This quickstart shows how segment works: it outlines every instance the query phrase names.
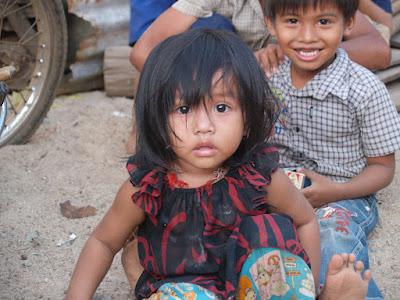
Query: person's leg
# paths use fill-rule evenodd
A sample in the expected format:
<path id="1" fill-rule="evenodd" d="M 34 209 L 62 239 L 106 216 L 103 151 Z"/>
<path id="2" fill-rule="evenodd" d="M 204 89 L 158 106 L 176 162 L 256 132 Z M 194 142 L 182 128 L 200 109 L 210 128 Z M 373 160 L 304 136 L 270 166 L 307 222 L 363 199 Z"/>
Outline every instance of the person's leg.
<path id="1" fill-rule="evenodd" d="M 261 248 L 253 250 L 244 263 L 240 274 L 239 283 L 237 289 L 237 295 L 236 299 L 240 300 L 259 299 L 297 299 L 310 300 L 315 299 L 315 288 L 313 276 L 311 270 L 302 258 L 287 251 L 270 248 Z"/>
<path id="2" fill-rule="evenodd" d="M 160 300 L 158 299 L 167 300 L 175 300 L 180 299 L 195 300 L 193 299 L 200 300 L 218 300 L 217 296 L 212 292 L 198 285 L 190 283 L 166 283 L 159 288 L 158 291 L 149 298 L 146 299 L 151 300 Z"/>
<path id="3" fill-rule="evenodd" d="M 219 14 L 215 13 L 211 16 L 206 18 L 201 18 L 196 21 L 191 27 L 191 29 L 203 28 L 214 29 L 227 30 L 232 32 L 236 32 L 235 28 L 232 23 L 229 19 Z"/>
<path id="4" fill-rule="evenodd" d="M 134 291 L 137 282 L 144 269 L 140 263 L 138 252 L 138 246 L 137 239 L 132 239 L 126 243 L 122 252 L 121 259 L 122 265 L 132 290 Z"/>
<path id="5" fill-rule="evenodd" d="M 371 278 L 371 273 L 368 269 L 365 273 L 363 278 L 362 273 L 364 269 L 363 263 L 359 261 L 356 262 L 354 254 L 340 254 L 342 255 L 335 254 L 329 262 L 326 277 L 326 284 L 317 300 L 364 300 L 367 293 L 368 287 L 368 283 Z"/>
<path id="6" fill-rule="evenodd" d="M 312 272 L 308 265 L 298 256 L 283 250 L 267 248 L 260 248 L 253 251 L 248 257 L 243 265 L 240 275 L 236 299 L 240 300 L 271 299 L 300 299 L 304 300 L 309 299 L 315 299 L 315 289 Z M 354 254 L 335 254 L 329 262 L 326 277 L 326 285 L 317 299 L 320 300 L 363 300 L 367 293 L 368 287 L 368 283 L 371 277 L 371 273 L 368 269 L 362 277 L 363 267 L 363 262 L 357 261 L 356 263 Z"/>
<path id="7" fill-rule="evenodd" d="M 320 283 L 325 284 L 325 274 L 327 274 L 329 262 L 334 254 L 347 253 L 354 253 L 356 259 L 363 262 L 365 268 L 369 268 L 368 246 L 367 237 L 377 224 L 378 218 L 375 196 L 370 196 L 365 198 L 340 201 L 333 203 L 326 207 L 321 208 L 317 210 L 317 214 L 320 226 L 321 240 L 321 256 Z M 367 299 L 384 299 L 375 283 L 372 279 L 369 283 Z"/>

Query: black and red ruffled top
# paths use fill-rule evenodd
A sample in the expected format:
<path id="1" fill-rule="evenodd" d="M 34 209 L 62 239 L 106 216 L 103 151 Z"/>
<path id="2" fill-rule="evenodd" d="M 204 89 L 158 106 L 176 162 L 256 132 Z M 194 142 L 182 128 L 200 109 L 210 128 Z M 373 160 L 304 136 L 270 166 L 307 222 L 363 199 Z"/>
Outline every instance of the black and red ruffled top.
<path id="1" fill-rule="evenodd" d="M 297 234 L 290 218 L 282 215 L 268 214 L 268 206 L 265 200 L 267 194 L 266 187 L 271 182 L 271 173 L 276 170 L 278 163 L 278 154 L 275 149 L 265 145 L 252 152 L 246 162 L 230 169 L 221 180 L 195 188 L 178 188 L 171 186 L 166 171 L 159 168 L 138 168 L 134 156 L 129 159 L 127 165 L 131 183 L 141 189 L 132 195 L 132 200 L 145 211 L 146 217 L 144 223 L 140 225 L 138 232 L 139 257 L 144 270 L 136 286 L 135 293 L 137 299 L 147 298 L 163 284 L 169 282 L 190 282 L 209 289 L 223 299 L 234 299 L 235 289 L 242 264 L 252 248 L 269 247 L 285 249 L 308 260 L 298 240 Z"/>

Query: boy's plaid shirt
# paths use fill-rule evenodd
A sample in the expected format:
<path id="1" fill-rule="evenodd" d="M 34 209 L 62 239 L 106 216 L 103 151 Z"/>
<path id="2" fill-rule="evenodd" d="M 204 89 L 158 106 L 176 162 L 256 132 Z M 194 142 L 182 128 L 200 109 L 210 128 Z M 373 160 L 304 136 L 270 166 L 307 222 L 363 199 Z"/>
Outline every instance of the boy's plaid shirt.
<path id="1" fill-rule="evenodd" d="M 264 20 L 264 15 L 259 0 L 178 0 L 171 6 L 175 9 L 184 14 L 200 18 L 206 18 L 211 16 L 212 14 L 217 13 L 226 17 L 231 21 L 236 30 L 236 32 L 246 44 L 250 46 L 253 50 L 257 50 L 263 47 L 269 40 L 270 36 L 267 30 Z"/>
<path id="2" fill-rule="evenodd" d="M 366 157 L 377 157 L 393 153 L 400 148 L 400 118 L 384 84 L 371 72 L 363 67 L 351 61 L 343 49 L 338 49 L 334 62 L 318 74 L 303 89 L 296 89 L 291 85 L 290 66 L 290 61 L 286 59 L 272 79 L 270 83 L 280 105 L 280 115 L 275 127 L 275 134 L 271 140 L 280 150 L 280 161 L 282 166 L 299 166 L 311 169 L 336 181 L 343 182 L 359 174 L 366 166 Z"/>

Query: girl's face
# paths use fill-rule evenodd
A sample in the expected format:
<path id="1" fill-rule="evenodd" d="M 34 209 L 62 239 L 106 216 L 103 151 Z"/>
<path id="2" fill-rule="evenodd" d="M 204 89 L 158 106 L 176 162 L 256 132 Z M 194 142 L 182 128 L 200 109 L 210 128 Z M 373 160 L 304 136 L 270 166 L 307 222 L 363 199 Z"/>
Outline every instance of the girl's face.
<path id="1" fill-rule="evenodd" d="M 176 166 L 179 171 L 186 175 L 201 177 L 211 179 L 213 175 L 213 171 L 222 166 L 225 161 L 233 155 L 239 146 L 245 133 L 245 125 L 244 116 L 236 90 L 227 86 L 221 78 L 221 72 L 216 72 L 213 77 L 213 81 L 212 96 L 196 107 L 187 107 L 178 94 L 173 112 L 169 115 L 169 119 L 171 146 L 177 157 Z"/>

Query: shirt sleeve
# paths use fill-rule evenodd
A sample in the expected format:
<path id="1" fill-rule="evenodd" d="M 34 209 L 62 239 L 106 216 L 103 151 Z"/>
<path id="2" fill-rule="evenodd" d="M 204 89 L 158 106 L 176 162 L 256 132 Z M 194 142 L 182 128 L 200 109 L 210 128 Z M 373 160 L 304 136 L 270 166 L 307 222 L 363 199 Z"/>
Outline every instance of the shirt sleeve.
<path id="1" fill-rule="evenodd" d="M 392 4 L 391 0 L 373 0 L 373 2 L 388 13 L 392 14 Z"/>
<path id="2" fill-rule="evenodd" d="M 210 17 L 214 12 L 217 6 L 217 0 L 178 0 L 172 7 L 184 14 L 187 15 L 193 16 L 199 18 L 203 18 Z"/>
<path id="3" fill-rule="evenodd" d="M 374 157 L 388 155 L 400 149 L 400 118 L 385 86 L 381 81 L 377 80 L 368 88 L 372 91 L 368 99 L 363 102 L 363 108 L 360 114 L 359 120 L 360 124 L 362 144 L 364 151 L 365 157 Z"/>
<path id="4" fill-rule="evenodd" d="M 176 1 L 172 0 L 130 0 L 130 28 L 129 43 L 131 44 L 136 42 L 140 37 L 147 29 L 157 17 L 170 7 Z"/>

